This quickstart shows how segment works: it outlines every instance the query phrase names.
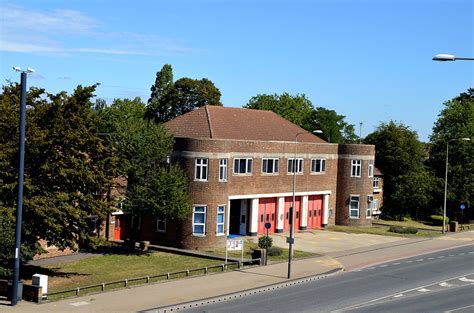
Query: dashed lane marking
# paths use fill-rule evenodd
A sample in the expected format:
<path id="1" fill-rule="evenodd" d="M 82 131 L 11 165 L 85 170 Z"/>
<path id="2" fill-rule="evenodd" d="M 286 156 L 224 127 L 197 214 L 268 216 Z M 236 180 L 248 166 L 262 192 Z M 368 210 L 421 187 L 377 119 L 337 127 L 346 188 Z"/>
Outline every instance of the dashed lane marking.
<path id="1" fill-rule="evenodd" d="M 424 261 L 424 259 L 417 259 L 416 262 L 420 262 Z"/>
<path id="2" fill-rule="evenodd" d="M 460 278 L 459 279 L 459 280 L 465 282 L 474 283 L 474 279 L 471 279 L 464 277 Z"/>
<path id="3" fill-rule="evenodd" d="M 455 285 L 451 284 L 450 284 L 446 282 L 443 282 L 439 284 L 441 287 L 451 287 Z"/>
<path id="4" fill-rule="evenodd" d="M 71 303 L 70 305 L 78 307 L 78 306 L 82 306 L 91 304 L 90 302 L 83 301 L 79 302 Z"/>
<path id="5" fill-rule="evenodd" d="M 425 288 L 421 288 L 416 291 L 423 292 L 429 292 L 430 290 Z"/>
<path id="6" fill-rule="evenodd" d="M 395 295 L 394 298 L 398 298 L 403 296 L 403 294 L 397 294 L 399 295 Z"/>

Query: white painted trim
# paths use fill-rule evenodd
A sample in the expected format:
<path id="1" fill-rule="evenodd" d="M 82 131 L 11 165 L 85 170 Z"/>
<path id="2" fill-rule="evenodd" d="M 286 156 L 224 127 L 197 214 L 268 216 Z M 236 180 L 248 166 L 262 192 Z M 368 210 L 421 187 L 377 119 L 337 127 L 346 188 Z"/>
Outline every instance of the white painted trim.
<path id="1" fill-rule="evenodd" d="M 261 198 L 278 197 L 288 197 L 293 195 L 293 193 L 291 192 L 286 192 L 284 193 L 280 193 L 258 194 L 236 195 L 232 195 L 228 196 L 229 200 L 244 199 L 257 199 Z M 322 195 L 327 194 L 332 194 L 331 190 L 325 190 L 321 191 L 316 191 L 300 192 L 296 192 L 295 195 L 298 196 Z"/>
<path id="2" fill-rule="evenodd" d="M 248 152 L 244 153 L 240 152 L 232 152 L 222 153 L 208 152 L 186 151 L 174 151 L 172 155 L 173 157 L 194 158 L 199 158 L 218 159 L 225 158 L 229 159 L 238 158 L 249 158 L 249 157 L 258 159 L 269 158 L 274 158 L 283 159 L 294 158 L 294 153 L 276 153 L 254 152 Z M 313 153 L 297 152 L 297 158 L 311 159 L 312 158 L 323 158 L 327 160 L 338 160 L 338 154 Z M 356 157 L 361 159 L 365 156 L 354 155 L 350 155 L 351 159 Z"/>
<path id="3" fill-rule="evenodd" d="M 277 225 L 276 229 L 283 230 L 284 226 L 284 214 L 285 202 L 285 198 L 283 197 L 278 197 L 277 216 Z"/>
<path id="4" fill-rule="evenodd" d="M 302 208 L 300 220 L 300 226 L 303 227 L 307 227 L 308 211 L 308 196 L 303 196 L 302 199 Z"/>
<path id="5" fill-rule="evenodd" d="M 347 154 L 341 154 L 337 156 L 339 157 L 337 158 L 342 159 L 350 159 L 350 160 L 354 159 L 366 161 L 370 160 L 374 160 L 374 155 L 365 155 Z"/>
<path id="6" fill-rule="evenodd" d="M 349 212 L 349 218 L 352 219 L 360 219 L 361 200 L 361 198 L 360 194 L 350 194 L 349 199 L 349 208 L 348 206 Z M 351 197 L 357 197 L 359 198 L 358 205 L 358 216 L 356 217 L 351 216 Z"/>
<path id="7" fill-rule="evenodd" d="M 329 204 L 330 196 L 329 194 L 325 194 L 323 200 L 323 224 L 326 225 L 328 224 L 329 214 Z"/>
<path id="8" fill-rule="evenodd" d="M 257 198 L 253 198 L 251 202 L 250 215 L 251 219 L 250 220 L 250 233 L 258 233 L 258 215 L 259 203 L 259 199 Z"/>
<path id="9" fill-rule="evenodd" d="M 228 237 L 229 234 L 230 218 L 230 207 L 231 203 L 229 199 L 227 206 L 226 207 L 226 219 L 225 232 Z M 240 219 L 240 216 L 239 217 Z"/>
<path id="10" fill-rule="evenodd" d="M 226 218 L 227 220 L 226 213 L 227 209 L 225 204 L 218 204 L 216 208 L 216 221 L 215 219 L 216 225 L 215 223 L 216 229 L 216 233 L 215 231 L 216 236 L 222 236 L 226 235 Z M 224 208 L 224 219 L 223 224 L 222 222 L 224 228 L 222 233 L 218 233 L 217 231 L 218 227 L 217 218 L 219 213 L 218 208 L 223 206 Z"/>
<path id="11" fill-rule="evenodd" d="M 207 214 L 207 205 L 202 205 L 196 204 L 198 205 L 193 205 L 192 218 L 192 232 L 193 236 L 200 237 L 204 237 L 206 236 L 206 232 Z M 203 234 L 194 233 L 194 218 L 195 208 L 198 207 L 204 207 L 204 223 Z M 197 213 L 201 213 L 203 212 L 199 212 Z"/>

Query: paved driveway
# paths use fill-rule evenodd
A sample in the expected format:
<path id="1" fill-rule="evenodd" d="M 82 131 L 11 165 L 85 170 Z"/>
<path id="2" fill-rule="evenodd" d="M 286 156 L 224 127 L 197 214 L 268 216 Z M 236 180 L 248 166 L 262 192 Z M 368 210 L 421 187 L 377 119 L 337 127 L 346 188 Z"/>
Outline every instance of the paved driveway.
<path id="1" fill-rule="evenodd" d="M 295 235 L 295 243 L 294 248 L 298 250 L 315 253 L 324 254 L 335 252 L 355 249 L 370 246 L 395 242 L 400 242 L 410 240 L 402 237 L 387 236 L 367 234 L 356 234 L 339 232 L 335 232 L 323 230 L 312 230 L 308 231 L 297 232 Z M 290 235 L 287 232 L 282 234 L 272 234 L 273 244 L 278 247 L 287 248 L 286 237 Z"/>

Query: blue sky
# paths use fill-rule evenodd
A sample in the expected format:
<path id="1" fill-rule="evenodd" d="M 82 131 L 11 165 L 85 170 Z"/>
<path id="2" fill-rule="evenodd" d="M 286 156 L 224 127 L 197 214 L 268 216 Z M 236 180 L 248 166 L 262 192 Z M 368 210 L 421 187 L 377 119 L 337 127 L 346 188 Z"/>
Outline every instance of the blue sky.
<path id="1" fill-rule="evenodd" d="M 37 69 L 27 84 L 45 88 L 50 92 L 71 91 L 79 84 L 86 85 L 100 83 L 96 96 L 106 99 L 140 97 L 146 102 L 157 71 L 166 63 L 173 65 L 174 77 L 210 78 L 221 91 L 223 105 L 238 107 L 245 105 L 252 96 L 263 93 L 305 93 L 314 105 L 336 110 L 359 130 L 359 123 L 363 122 L 362 135 L 372 132 L 379 123 L 393 120 L 404 123 L 417 131 L 421 140 L 427 140 L 444 101 L 451 99 L 474 85 L 474 62 L 462 61 L 439 63 L 430 60 L 436 53 L 451 53 L 461 57 L 474 57 L 474 2 L 470 0 L 360 0 L 282 1 L 244 0 L 109 1 L 102 0 L 92 1 L 2 1 L 0 5 L 1 24 L 0 49 L 1 82 L 19 80 L 19 75 L 11 70 L 12 65 Z"/>

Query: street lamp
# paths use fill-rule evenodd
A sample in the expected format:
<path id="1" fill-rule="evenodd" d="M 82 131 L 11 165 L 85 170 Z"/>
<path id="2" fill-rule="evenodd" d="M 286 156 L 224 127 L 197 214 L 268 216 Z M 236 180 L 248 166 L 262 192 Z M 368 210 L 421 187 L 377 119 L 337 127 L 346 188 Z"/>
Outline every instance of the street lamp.
<path id="1" fill-rule="evenodd" d="M 14 306 L 18 303 L 18 299 L 19 267 L 20 263 L 20 250 L 21 240 L 23 195 L 24 175 L 24 165 L 25 143 L 26 106 L 26 90 L 27 74 L 35 71 L 31 68 L 23 70 L 19 67 L 13 67 L 14 70 L 21 73 L 21 90 L 20 113 L 20 123 L 19 154 L 18 185 L 17 208 L 15 238 L 14 265 L 13 269 L 12 290 L 11 305 Z"/>
<path id="2" fill-rule="evenodd" d="M 288 242 L 289 242 L 289 248 L 288 269 L 288 273 L 287 278 L 290 279 L 291 277 L 291 261 L 293 257 L 294 232 L 294 213 L 295 209 L 296 187 L 296 172 L 298 167 L 297 164 L 297 152 L 298 136 L 304 134 L 310 133 L 306 131 L 304 132 L 300 132 L 295 135 L 295 139 L 294 143 L 295 147 L 293 163 L 292 169 L 293 171 L 293 187 L 292 206 L 290 209 L 290 234 Z M 322 133 L 322 130 L 316 130 L 312 133 Z"/>
<path id="3" fill-rule="evenodd" d="M 446 224 L 445 226 L 446 214 L 447 194 L 448 169 L 449 149 L 449 143 L 453 141 L 459 140 L 466 141 L 470 141 L 470 138 L 455 138 L 447 141 L 446 146 L 446 159 L 445 176 L 445 180 L 444 197 L 443 216 L 443 225 L 442 234 L 445 234 Z"/>
<path id="4" fill-rule="evenodd" d="M 434 61 L 448 61 L 465 60 L 474 60 L 474 58 L 468 58 L 456 57 L 455 55 L 447 54 L 437 54 L 431 59 Z"/>
<path id="5" fill-rule="evenodd" d="M 325 133 L 321 130 L 314 130 L 313 133 L 316 134 L 323 134 Z M 327 139 L 328 143 L 330 143 L 330 137 L 331 136 L 327 135 L 328 141 Z"/>

